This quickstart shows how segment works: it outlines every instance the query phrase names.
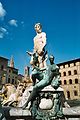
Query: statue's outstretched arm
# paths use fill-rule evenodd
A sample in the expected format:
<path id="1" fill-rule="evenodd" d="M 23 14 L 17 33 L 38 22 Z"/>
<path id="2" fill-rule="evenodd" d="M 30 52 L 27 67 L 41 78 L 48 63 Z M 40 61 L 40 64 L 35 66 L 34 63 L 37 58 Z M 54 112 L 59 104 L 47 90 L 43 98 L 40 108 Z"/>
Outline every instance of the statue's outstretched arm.
<path id="1" fill-rule="evenodd" d="M 31 56 L 33 55 L 33 53 L 28 51 L 26 51 L 27 54 Z"/>

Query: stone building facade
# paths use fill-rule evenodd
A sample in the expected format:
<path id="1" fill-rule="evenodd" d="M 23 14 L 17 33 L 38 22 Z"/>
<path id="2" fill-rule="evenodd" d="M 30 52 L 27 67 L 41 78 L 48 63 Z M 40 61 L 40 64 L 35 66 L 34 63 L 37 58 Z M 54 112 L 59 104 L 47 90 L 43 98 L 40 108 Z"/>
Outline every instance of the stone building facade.
<path id="1" fill-rule="evenodd" d="M 7 83 L 11 83 L 12 84 L 17 85 L 18 73 L 18 68 L 17 70 L 14 66 L 14 62 L 13 55 L 10 60 L 10 62 L 7 68 Z"/>
<path id="2" fill-rule="evenodd" d="M 1 86 L 2 85 L 8 83 L 10 83 L 16 85 L 17 83 L 18 71 L 19 70 L 15 68 L 14 65 L 14 61 L 12 57 L 11 58 L 10 63 L 8 66 L 8 61 L 10 61 L 6 58 L 2 57 L 0 57 L 0 88 Z"/>
<path id="3" fill-rule="evenodd" d="M 64 92 L 66 99 L 72 99 L 70 100 L 76 99 L 80 99 L 80 58 L 78 59 L 76 59 L 64 62 L 57 64 L 58 65 L 60 69 L 61 79 L 61 85 L 64 90 Z"/>
<path id="4" fill-rule="evenodd" d="M 4 84 L 6 83 L 7 77 L 7 69 L 8 63 L 8 59 L 3 57 L 0 57 L 0 85 Z M 0 86 L 0 87 L 1 87 L 2 86 Z"/>
<path id="5" fill-rule="evenodd" d="M 30 69 L 27 65 L 24 70 L 24 75 L 18 74 L 18 70 L 19 69 L 15 68 L 14 64 L 14 60 L 12 56 L 9 63 L 9 59 L 2 57 L 0 57 L 0 90 L 2 86 L 3 85 L 7 83 L 10 83 L 15 85 L 15 86 L 20 82 L 32 83 L 31 78 L 30 80 L 30 76 L 29 69 Z"/>
<path id="6" fill-rule="evenodd" d="M 18 74 L 18 69 L 11 67 L 8 66 L 7 71 L 7 83 L 10 83 L 16 85 L 17 84 Z"/>

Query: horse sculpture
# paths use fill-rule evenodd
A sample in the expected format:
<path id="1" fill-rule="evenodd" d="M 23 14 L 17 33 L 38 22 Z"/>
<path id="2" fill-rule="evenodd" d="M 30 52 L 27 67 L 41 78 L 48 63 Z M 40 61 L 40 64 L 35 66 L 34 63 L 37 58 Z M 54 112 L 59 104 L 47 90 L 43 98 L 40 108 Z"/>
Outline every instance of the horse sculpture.
<path id="1" fill-rule="evenodd" d="M 3 96 L 4 94 L 4 100 L 5 98 L 9 98 L 9 97 L 11 94 L 15 93 L 16 89 L 14 85 L 9 83 L 10 84 L 7 84 L 3 85 L 2 92 Z"/>

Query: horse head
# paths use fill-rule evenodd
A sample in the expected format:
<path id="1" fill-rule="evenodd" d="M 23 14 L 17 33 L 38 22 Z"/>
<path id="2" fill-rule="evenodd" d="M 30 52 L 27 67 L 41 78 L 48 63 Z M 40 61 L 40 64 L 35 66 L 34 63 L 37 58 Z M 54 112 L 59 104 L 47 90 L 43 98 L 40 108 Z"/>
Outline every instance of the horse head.
<path id="1" fill-rule="evenodd" d="M 32 52 L 27 51 L 27 53 L 30 57 L 31 56 L 30 64 L 33 65 L 37 66 L 39 64 L 38 57 L 37 53 L 35 51 L 34 53 Z"/>

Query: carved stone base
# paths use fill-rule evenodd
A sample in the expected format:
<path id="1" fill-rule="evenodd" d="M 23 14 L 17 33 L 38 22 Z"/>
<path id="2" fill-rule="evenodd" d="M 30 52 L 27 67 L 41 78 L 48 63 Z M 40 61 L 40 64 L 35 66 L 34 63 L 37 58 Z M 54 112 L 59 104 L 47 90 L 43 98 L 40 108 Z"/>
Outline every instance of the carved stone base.
<path id="1" fill-rule="evenodd" d="M 40 92 L 38 97 L 37 97 L 35 101 L 33 101 L 31 111 L 33 117 L 37 120 L 51 120 L 58 119 L 63 117 L 63 113 L 62 102 L 62 92 L 64 91 L 56 91 L 58 90 L 54 91 L 49 91 L 51 90 L 47 91 L 49 90 L 45 91 L 46 90 Z"/>

